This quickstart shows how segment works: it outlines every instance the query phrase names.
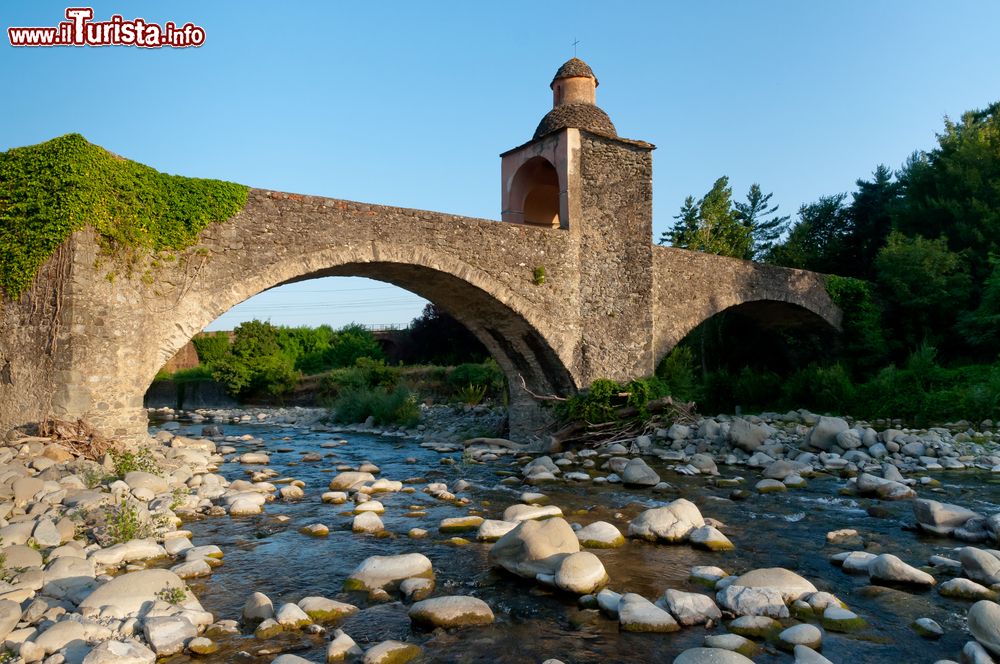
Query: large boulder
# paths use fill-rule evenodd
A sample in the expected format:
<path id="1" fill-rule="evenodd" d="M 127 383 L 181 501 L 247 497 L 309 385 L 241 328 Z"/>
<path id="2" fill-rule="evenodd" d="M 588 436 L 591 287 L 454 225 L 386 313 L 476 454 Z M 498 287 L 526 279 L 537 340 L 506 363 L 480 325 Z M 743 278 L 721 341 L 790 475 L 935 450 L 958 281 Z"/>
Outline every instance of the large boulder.
<path id="1" fill-rule="evenodd" d="M 408 613 L 411 620 L 416 625 L 429 628 L 443 627 L 448 628 L 491 624 L 494 620 L 494 615 L 488 604 L 482 600 L 471 596 L 445 596 L 423 600 L 413 604 Z"/>
<path id="2" fill-rule="evenodd" d="M 643 512 L 639 515 L 629 524 L 628 535 L 652 541 L 682 542 L 687 538 L 691 531 L 704 525 L 704 520 L 696 505 L 690 501 L 680 498 L 663 507 L 650 509 Z"/>
<path id="3" fill-rule="evenodd" d="M 736 652 L 719 648 L 695 647 L 684 651 L 673 660 L 673 664 L 754 664 L 752 660 Z"/>
<path id="4" fill-rule="evenodd" d="M 97 588 L 84 599 L 79 605 L 81 609 L 87 608 L 100 609 L 106 606 L 110 606 L 128 616 L 138 616 L 149 610 L 157 600 L 160 593 L 177 589 L 184 592 L 184 599 L 177 603 L 183 608 L 202 611 L 202 606 L 195 596 L 189 592 L 185 583 L 174 573 L 165 569 L 146 569 L 117 576 Z"/>
<path id="5" fill-rule="evenodd" d="M 651 632 L 662 633 L 679 631 L 680 627 L 671 615 L 665 610 L 659 607 L 640 595 L 633 593 L 627 593 L 620 598 L 618 609 L 619 624 L 622 631 L 639 632 Z"/>
<path id="6" fill-rule="evenodd" d="M 1000 583 L 1000 560 L 990 552 L 973 547 L 965 547 L 960 550 L 959 556 L 964 573 L 973 580 L 989 585 Z"/>
<path id="7" fill-rule="evenodd" d="M 970 519 L 983 516 L 978 513 L 960 506 L 927 499 L 919 498 L 914 500 L 912 505 L 917 524 L 922 530 L 941 535 L 951 535 L 955 530 L 963 525 Z"/>
<path id="8" fill-rule="evenodd" d="M 816 587 L 808 580 L 796 573 L 784 568 L 776 567 L 774 568 L 761 568 L 753 570 L 742 575 L 732 582 L 732 585 L 756 588 L 769 588 L 778 591 L 785 602 L 792 602 L 807 593 L 817 592 Z"/>
<path id="9" fill-rule="evenodd" d="M 92 649 L 83 660 L 82 664 L 155 664 L 156 654 L 151 650 L 135 642 L 112 641 L 103 642 Z"/>
<path id="10" fill-rule="evenodd" d="M 565 591 L 581 595 L 593 593 L 605 585 L 609 579 L 608 575 L 600 559 L 592 553 L 585 551 L 570 554 L 563 559 L 556 570 L 554 577 L 554 581 L 557 587 Z"/>
<path id="11" fill-rule="evenodd" d="M 773 618 L 786 618 L 790 615 L 782 595 L 777 589 L 766 587 L 751 587 L 741 586 L 734 583 L 727 586 L 716 594 L 716 599 L 719 605 L 731 613 L 738 616 L 765 616 Z"/>
<path id="12" fill-rule="evenodd" d="M 490 550 L 489 559 L 492 564 L 503 568 L 516 575 L 533 579 L 539 574 L 554 574 L 565 557 L 580 550 L 580 544 L 573 529 L 564 519 L 556 517 L 542 521 L 525 521 L 499 539 Z"/>
<path id="13" fill-rule="evenodd" d="M 881 554 L 871 561 L 868 566 L 869 575 L 872 580 L 898 584 L 902 584 L 926 586 L 932 586 L 936 584 L 936 579 L 931 575 L 906 563 L 896 556 L 891 554 Z"/>
<path id="14" fill-rule="evenodd" d="M 380 589 L 395 588 L 403 581 L 410 578 L 416 578 L 435 579 L 431 561 L 420 552 L 390 556 L 372 556 L 364 560 L 351 574 L 345 582 L 345 590 L 364 590 L 369 592 Z"/>
<path id="15" fill-rule="evenodd" d="M 856 485 L 858 492 L 864 495 L 873 495 L 886 500 L 898 500 L 915 498 L 917 494 L 912 488 L 900 482 L 879 477 L 866 473 L 861 473 L 857 478 Z"/>
<path id="16" fill-rule="evenodd" d="M 624 484 L 631 486 L 654 486 L 660 482 L 660 477 L 653 469 L 649 467 L 643 459 L 636 457 L 629 461 L 621 472 L 621 477 Z"/>
<path id="17" fill-rule="evenodd" d="M 850 429 L 848 424 L 843 418 L 822 416 L 806 436 L 805 443 L 814 448 L 822 450 L 829 450 L 837 444 L 837 434 Z"/>
<path id="18" fill-rule="evenodd" d="M 691 593 L 672 589 L 668 589 L 659 603 L 665 606 L 681 625 L 688 626 L 702 624 L 709 622 L 718 622 L 722 617 L 721 612 L 711 597 L 700 593 Z"/>
<path id="19" fill-rule="evenodd" d="M 730 425 L 728 434 L 730 442 L 736 447 L 750 453 L 755 452 L 768 437 L 769 433 L 765 428 L 741 418 L 737 418 L 732 421 Z"/>
<path id="20" fill-rule="evenodd" d="M 969 630 L 978 642 L 995 656 L 1000 656 L 1000 604 L 985 599 L 974 604 L 968 611 L 968 622 Z"/>
<path id="21" fill-rule="evenodd" d="M 330 482 L 328 488 L 332 491 L 338 491 L 349 490 L 369 482 L 373 482 L 375 478 L 370 472 L 349 471 L 338 474 Z"/>

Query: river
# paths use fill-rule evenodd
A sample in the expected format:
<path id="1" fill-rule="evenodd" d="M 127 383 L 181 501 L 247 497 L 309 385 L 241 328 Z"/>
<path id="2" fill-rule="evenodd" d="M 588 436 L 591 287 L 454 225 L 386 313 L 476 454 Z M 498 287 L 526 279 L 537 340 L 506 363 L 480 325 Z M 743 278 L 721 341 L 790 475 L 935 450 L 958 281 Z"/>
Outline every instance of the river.
<path id="1" fill-rule="evenodd" d="M 269 503 L 262 515 L 247 518 L 213 517 L 186 522 L 196 545 L 215 544 L 224 549 L 225 563 L 209 578 L 189 582 L 204 606 L 219 619 L 239 619 L 244 602 L 255 591 L 264 592 L 277 605 L 315 594 L 353 603 L 363 610 L 338 624 L 363 647 L 390 638 L 421 644 L 426 662 L 540 663 L 551 656 L 570 664 L 590 662 L 671 662 L 682 650 L 702 645 L 706 633 L 725 633 L 724 624 L 710 629 L 690 627 L 671 634 L 620 634 L 617 623 L 592 610 L 579 609 L 574 598 L 492 569 L 487 559 L 489 544 L 449 545 L 436 529 L 442 518 L 474 514 L 497 519 L 526 487 L 501 485 L 498 481 L 520 470 L 509 456 L 491 464 L 469 463 L 460 452 L 439 455 L 410 440 L 355 433 L 334 434 L 281 425 L 225 425 L 226 436 L 251 435 L 263 442 L 226 441 L 240 451 L 268 451 L 273 470 L 306 483 L 303 501 Z M 852 527 L 876 543 L 867 550 L 893 553 L 920 567 L 934 553 L 956 558 L 957 541 L 915 533 L 909 501 L 888 502 L 838 495 L 844 479 L 829 477 L 811 478 L 806 488 L 730 501 L 731 488 L 715 488 L 703 478 L 678 475 L 654 458 L 648 463 L 679 490 L 678 495 L 662 495 L 615 485 L 556 483 L 540 487 L 572 522 L 609 521 L 626 533 L 628 521 L 643 510 L 682 496 L 694 501 L 705 516 L 723 521 L 736 550 L 718 553 L 631 540 L 620 549 L 594 550 L 609 572 L 611 590 L 637 592 L 655 601 L 667 588 L 704 591 L 688 579 L 692 565 L 716 565 L 734 574 L 760 567 L 787 567 L 840 598 L 869 623 L 868 629 L 850 634 L 826 632 L 821 652 L 835 663 L 916 662 L 955 659 L 967 638 L 963 619 L 970 603 L 941 597 L 935 591 L 867 590 L 868 576 L 849 575 L 828 562 L 828 556 L 843 549 L 826 543 L 826 531 Z M 497 617 L 493 626 L 430 632 L 412 629 L 403 603 L 369 603 L 365 595 L 341 592 L 344 580 L 367 556 L 419 552 L 432 559 L 437 579 L 436 594 L 471 594 L 488 602 Z M 380 477 L 406 481 L 417 493 L 378 494 L 387 509 L 382 518 L 391 537 L 360 536 L 351 532 L 351 505 L 323 504 L 320 498 L 339 465 L 355 466 L 367 460 L 381 467 Z M 297 632 L 262 642 L 251 635 L 221 639 L 221 652 L 201 661 L 269 662 L 279 652 L 292 652 L 315 662 L 324 662 L 326 638 Z M 942 485 L 939 496 L 922 489 L 921 494 L 989 513 L 1000 510 L 1000 480 L 983 471 L 937 473 Z M 460 495 L 472 500 L 465 508 L 438 500 L 420 491 L 426 482 L 445 482 L 451 487 L 461 478 L 474 484 Z M 946 632 L 939 641 L 926 641 L 909 627 L 919 617 L 933 618 Z M 791 655 L 767 644 L 753 659 L 760 664 L 792 661 Z M 230 480 L 242 478 L 254 467 L 225 462 L 218 471 Z M 758 477 L 751 469 L 721 467 L 722 477 L 746 477 L 749 490 Z M 319 522 L 330 527 L 329 537 L 315 538 L 299 533 L 300 527 Z M 428 539 L 412 539 L 405 534 L 414 526 L 430 530 Z M 324 454 L 321 463 L 303 463 L 298 460 L 309 451 Z M 344 438 L 349 443 L 335 449 L 320 449 L 321 443 Z M 409 506 L 420 506 L 427 516 L 406 517 Z"/>

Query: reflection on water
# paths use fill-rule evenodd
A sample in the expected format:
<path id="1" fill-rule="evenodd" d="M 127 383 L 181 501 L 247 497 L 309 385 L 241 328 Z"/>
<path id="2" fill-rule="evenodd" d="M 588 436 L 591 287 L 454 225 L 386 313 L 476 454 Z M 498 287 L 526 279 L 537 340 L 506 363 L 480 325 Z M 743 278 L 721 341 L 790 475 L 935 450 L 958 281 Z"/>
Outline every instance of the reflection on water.
<path id="1" fill-rule="evenodd" d="M 451 454 L 455 465 L 441 464 L 442 456 L 407 441 L 355 434 L 345 435 L 350 444 L 328 451 L 319 444 L 341 436 L 264 425 L 226 426 L 228 435 L 251 434 L 266 441 L 274 470 L 306 482 L 306 499 L 297 503 L 269 503 L 263 515 L 246 519 L 214 518 L 187 523 L 196 544 L 217 544 L 225 551 L 225 562 L 210 579 L 191 583 L 203 605 L 220 619 L 238 619 L 245 599 L 254 591 L 264 592 L 276 605 L 316 594 L 351 602 L 364 609 L 341 625 L 362 647 L 391 637 L 424 645 L 426 662 L 540 662 L 553 656 L 569 664 L 591 662 L 669 662 L 684 649 L 702 645 L 705 634 L 725 632 L 723 625 L 709 631 L 699 626 L 664 635 L 618 633 L 617 624 L 590 610 L 579 610 L 574 599 L 490 569 L 487 559 L 488 545 L 448 546 L 436 528 L 442 518 L 465 515 L 470 508 L 489 518 L 499 518 L 506 506 L 518 501 L 519 489 L 500 485 L 498 472 L 513 470 L 508 459 L 492 465 L 466 464 L 459 453 Z M 736 551 L 719 553 L 634 541 L 616 550 L 595 550 L 609 572 L 612 590 L 638 592 L 653 600 L 667 589 L 702 590 L 687 580 L 692 565 L 716 565 L 736 574 L 757 567 L 785 566 L 812 580 L 819 589 L 833 592 L 870 623 L 870 629 L 852 635 L 826 634 L 822 653 L 837 663 L 917 662 L 956 657 L 967 636 L 962 631 L 968 603 L 943 599 L 937 593 L 866 589 L 868 577 L 845 574 L 826 561 L 839 548 L 825 544 L 826 531 L 852 526 L 874 542 L 868 550 L 895 553 L 914 565 L 924 564 L 931 553 L 955 556 L 956 541 L 922 536 L 903 526 L 913 521 L 908 503 L 883 503 L 873 517 L 865 510 L 873 501 L 836 495 L 843 482 L 835 478 L 811 479 L 808 488 L 731 502 L 728 489 L 713 488 L 702 479 L 677 475 L 651 460 L 650 464 L 709 516 L 723 521 Z M 344 579 L 365 557 L 419 551 L 432 559 L 439 584 L 435 594 L 472 594 L 486 600 L 498 618 L 493 626 L 454 631 L 413 631 L 402 603 L 369 604 L 363 595 L 341 592 Z M 467 509 L 442 503 L 422 492 L 379 495 L 387 510 L 382 519 L 393 537 L 379 538 L 351 534 L 349 506 L 324 504 L 319 500 L 338 464 L 357 465 L 366 459 L 380 466 L 382 477 L 452 483 L 464 478 L 475 485 L 461 494 L 473 500 Z M 572 522 L 610 521 L 625 532 L 628 520 L 649 506 L 664 504 L 673 498 L 606 485 L 555 484 L 541 488 Z M 290 651 L 316 662 L 325 661 L 325 639 L 301 634 L 288 634 L 269 642 L 243 636 L 223 641 L 224 649 L 207 661 L 269 662 L 278 651 Z M 996 511 L 1000 492 L 987 473 L 946 474 L 942 498 L 983 510 Z M 937 642 L 925 642 L 908 627 L 915 618 L 931 617 L 943 625 L 947 635 Z M 329 537 L 317 539 L 300 534 L 298 528 L 318 521 L 331 527 Z M 791 656 L 767 645 L 754 662 L 790 662 Z M 227 463 L 219 471 L 230 479 L 243 478 L 245 467 Z M 405 535 L 411 527 L 427 528 L 432 536 L 414 541 Z M 303 452 L 324 453 L 321 463 L 298 463 Z M 428 515 L 418 518 L 403 516 L 409 505 L 422 505 Z M 721 469 L 724 477 L 747 473 L 745 468 Z M 291 518 L 283 524 L 274 519 L 280 514 Z M 242 650 L 259 656 L 236 656 Z M 232 443 L 243 452 L 246 443 Z"/>

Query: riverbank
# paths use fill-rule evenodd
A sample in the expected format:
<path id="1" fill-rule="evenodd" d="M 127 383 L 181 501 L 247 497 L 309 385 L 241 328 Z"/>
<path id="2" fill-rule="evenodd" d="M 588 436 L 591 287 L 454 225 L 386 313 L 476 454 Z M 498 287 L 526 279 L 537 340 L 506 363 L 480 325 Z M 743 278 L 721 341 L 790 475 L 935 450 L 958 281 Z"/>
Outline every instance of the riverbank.
<path id="1" fill-rule="evenodd" d="M 8 492 L 2 529 L 7 575 L 1 596 L 7 647 L 28 662 L 60 654 L 68 661 L 148 661 L 176 652 L 207 661 L 316 661 L 352 653 L 369 661 L 472 661 L 488 652 L 493 661 L 674 661 L 745 661 L 696 648 L 736 649 L 757 662 L 945 661 L 950 657 L 985 663 L 1000 631 L 994 601 L 1000 584 L 1000 560 L 990 552 L 998 540 L 1000 441 L 994 431 L 958 427 L 920 430 L 881 428 L 803 413 L 746 418 L 718 417 L 657 430 L 629 442 L 538 457 L 497 445 L 462 445 L 456 427 L 447 441 L 428 427 L 392 431 L 322 425 L 323 410 L 291 408 L 205 411 L 164 420 L 146 454 L 92 461 L 77 455 L 86 449 L 30 437 L 10 437 L 0 452 Z M 489 409 L 461 411 L 471 421 L 495 416 Z M 462 418 L 441 413 L 445 432 Z"/>

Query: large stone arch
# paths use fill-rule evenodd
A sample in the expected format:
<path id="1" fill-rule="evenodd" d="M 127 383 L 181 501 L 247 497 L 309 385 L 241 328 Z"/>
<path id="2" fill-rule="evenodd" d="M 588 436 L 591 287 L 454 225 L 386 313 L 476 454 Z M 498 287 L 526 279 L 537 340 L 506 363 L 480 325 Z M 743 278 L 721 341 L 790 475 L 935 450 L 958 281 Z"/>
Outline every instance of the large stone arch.
<path id="1" fill-rule="evenodd" d="M 452 314 L 484 344 L 503 370 L 510 386 L 510 419 L 515 437 L 526 438 L 547 423 L 545 414 L 524 388 L 536 393 L 561 394 L 572 392 L 577 387 L 567 364 L 545 336 L 545 321 L 535 321 L 530 303 L 482 271 L 454 256 L 426 246 L 401 247 L 386 241 L 352 246 L 328 246 L 306 254 L 283 255 L 270 262 L 245 261 L 240 267 L 242 276 L 222 289 L 199 289 L 188 293 L 169 314 L 158 322 L 156 340 L 147 337 L 144 343 L 154 342 L 157 352 L 149 354 L 135 373 L 133 400 L 140 401 L 159 368 L 195 335 L 231 308 L 261 292 L 285 284 L 328 276 L 361 276 L 393 284 L 428 299 Z"/>

